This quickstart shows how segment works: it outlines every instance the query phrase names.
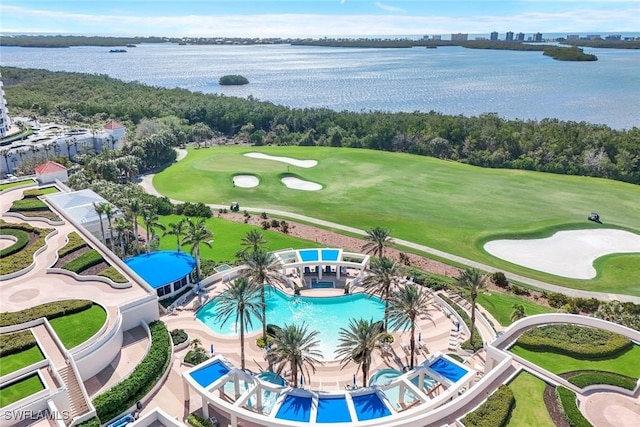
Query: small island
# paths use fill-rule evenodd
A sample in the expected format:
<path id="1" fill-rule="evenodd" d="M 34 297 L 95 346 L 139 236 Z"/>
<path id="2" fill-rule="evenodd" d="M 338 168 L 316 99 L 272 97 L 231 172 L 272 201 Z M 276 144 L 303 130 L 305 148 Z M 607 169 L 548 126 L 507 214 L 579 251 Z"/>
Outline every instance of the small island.
<path id="1" fill-rule="evenodd" d="M 248 79 L 246 77 L 239 75 L 224 75 L 226 76 L 222 76 L 219 80 L 219 84 L 222 85 L 244 85 L 249 83 Z"/>

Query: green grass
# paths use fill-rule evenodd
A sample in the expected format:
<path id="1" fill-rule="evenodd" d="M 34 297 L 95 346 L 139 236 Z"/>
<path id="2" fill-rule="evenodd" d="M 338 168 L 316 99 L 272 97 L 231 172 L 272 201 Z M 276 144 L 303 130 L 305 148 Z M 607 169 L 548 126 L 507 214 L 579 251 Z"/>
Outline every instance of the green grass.
<path id="1" fill-rule="evenodd" d="M 568 379 L 569 382 L 581 388 L 595 384 L 599 385 L 602 384 L 613 385 L 633 391 L 637 384 L 637 379 L 621 375 L 608 372 L 594 371 L 589 372 L 584 372 L 573 376 Z"/>
<path id="2" fill-rule="evenodd" d="M 639 232 L 637 213 L 640 208 L 640 186 L 610 180 L 516 170 L 490 169 L 406 154 L 357 149 L 318 147 L 217 147 L 213 150 L 190 150 L 188 156 L 155 176 L 153 185 L 166 196 L 184 201 L 227 204 L 235 200 L 242 206 L 281 209 L 363 229 L 379 226 L 390 228 L 394 237 L 408 240 L 541 280 L 573 288 L 640 295 L 634 278 L 640 276 L 640 254 L 617 255 L 610 260 L 598 260 L 598 278 L 589 281 L 568 279 L 528 269 L 498 259 L 483 251 L 482 246 L 487 239 L 498 237 L 543 237 L 563 229 L 615 227 Z M 301 159 L 315 159 L 320 162 L 316 167 L 305 169 L 279 162 L 249 158 L 241 155 L 248 152 L 258 152 Z M 288 189 L 278 180 L 287 174 L 323 184 L 322 191 L 308 192 Z M 255 174 L 260 180 L 260 185 L 250 190 L 232 186 L 232 177 L 240 173 Z M 591 211 L 598 211 L 605 224 L 599 225 L 585 220 Z"/>
<path id="3" fill-rule="evenodd" d="M 86 310 L 51 320 L 50 323 L 58 336 L 66 348 L 70 349 L 84 342 L 94 335 L 106 322 L 106 312 L 99 305 L 94 305 Z"/>
<path id="4" fill-rule="evenodd" d="M 28 179 L 26 180 L 22 180 L 8 183 L 0 184 L 0 191 L 6 190 L 12 188 L 20 186 L 27 184 L 32 184 L 36 182 L 32 179 Z"/>
<path id="5" fill-rule="evenodd" d="M 236 260 L 235 256 L 238 251 L 244 248 L 241 244 L 241 240 L 250 230 L 257 229 L 262 232 L 267 242 L 266 248 L 270 251 L 289 248 L 293 248 L 297 249 L 304 248 L 317 247 L 322 246 L 314 242 L 283 234 L 279 232 L 268 230 L 263 230 L 259 227 L 252 225 L 230 221 L 222 218 L 213 217 L 206 220 L 206 224 L 209 230 L 213 231 L 214 236 L 211 249 L 203 244 L 200 248 L 202 259 L 210 259 L 219 262 L 232 262 Z M 159 248 L 165 250 L 176 250 L 176 236 L 168 235 L 161 238 Z M 176 222 L 185 216 L 173 215 L 160 217 L 160 222 L 166 226 L 170 223 Z M 188 252 L 192 248 L 183 246 L 181 250 Z"/>
<path id="6" fill-rule="evenodd" d="M 22 380 L 0 389 L 0 407 L 4 407 L 10 404 L 18 401 L 39 391 L 44 390 L 44 387 L 38 375 L 35 374 Z"/>
<path id="7" fill-rule="evenodd" d="M 48 187 L 40 189 L 40 192 L 44 195 L 58 193 L 60 190 L 57 188 L 53 186 L 49 187 Z"/>
<path id="8" fill-rule="evenodd" d="M 516 296 L 504 293 L 494 292 L 489 293 L 483 292 L 478 295 L 476 302 L 488 311 L 503 326 L 507 326 L 511 324 L 511 315 L 514 310 L 513 307 L 514 304 L 522 304 L 525 309 L 525 313 L 527 316 L 539 314 L 555 312 L 555 309 L 534 303 L 526 299 Z"/>
<path id="9" fill-rule="evenodd" d="M 582 360 L 559 354 L 550 352 L 539 352 L 531 351 L 516 345 L 509 350 L 513 353 L 555 374 L 561 374 L 574 371 L 589 370 L 596 370 L 615 373 L 634 378 L 640 378 L 640 345 L 635 345 L 628 350 L 623 352 L 614 358 L 595 360 Z"/>
<path id="10" fill-rule="evenodd" d="M 548 412 L 544 402 L 543 395 L 545 389 L 546 383 L 529 373 L 523 371 L 517 375 L 515 379 L 508 384 L 514 395 L 516 402 L 507 425 L 509 427 L 527 427 L 531 426 L 544 427 L 554 427 L 554 424 Z"/>
<path id="11" fill-rule="evenodd" d="M 103 257 L 97 250 L 93 249 L 89 249 L 76 258 L 62 266 L 62 268 L 79 274 L 91 267 L 100 263 L 104 261 Z"/>
<path id="12" fill-rule="evenodd" d="M 44 359 L 44 357 L 38 346 L 35 346 L 23 351 L 0 357 L 0 376 L 2 376 L 15 371 Z"/>

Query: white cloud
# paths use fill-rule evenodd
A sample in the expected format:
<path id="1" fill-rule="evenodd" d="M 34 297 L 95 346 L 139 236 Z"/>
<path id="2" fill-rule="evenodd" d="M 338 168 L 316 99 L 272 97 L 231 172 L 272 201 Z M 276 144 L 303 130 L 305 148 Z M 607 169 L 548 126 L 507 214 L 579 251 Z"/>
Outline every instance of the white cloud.
<path id="1" fill-rule="evenodd" d="M 374 2 L 375 6 L 383 10 L 391 12 L 405 12 L 405 10 L 401 8 L 393 6 L 383 4 L 382 2 Z"/>

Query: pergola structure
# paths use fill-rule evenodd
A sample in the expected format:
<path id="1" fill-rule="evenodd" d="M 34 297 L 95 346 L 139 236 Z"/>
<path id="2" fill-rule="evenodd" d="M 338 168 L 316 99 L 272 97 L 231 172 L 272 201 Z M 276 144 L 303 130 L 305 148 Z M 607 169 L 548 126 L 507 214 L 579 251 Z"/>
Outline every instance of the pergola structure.
<path id="1" fill-rule="evenodd" d="M 299 276 L 304 279 L 304 275 L 315 274 L 318 280 L 328 277 L 332 277 L 338 280 L 342 277 L 349 274 L 349 269 L 353 269 L 353 274 L 356 278 L 362 277 L 370 262 L 370 256 L 365 254 L 346 252 L 338 248 L 313 248 L 309 249 L 290 249 L 274 252 L 274 256 L 282 263 L 282 274 L 286 275 L 288 270 L 293 269 L 293 277 Z"/>

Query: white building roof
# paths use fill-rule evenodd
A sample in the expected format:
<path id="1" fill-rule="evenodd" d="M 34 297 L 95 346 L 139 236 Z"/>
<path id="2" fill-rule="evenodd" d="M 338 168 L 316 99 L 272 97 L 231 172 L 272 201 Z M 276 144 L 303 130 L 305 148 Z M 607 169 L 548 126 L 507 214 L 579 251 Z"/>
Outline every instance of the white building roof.
<path id="1" fill-rule="evenodd" d="M 99 223 L 100 219 L 94 208 L 94 203 L 109 203 L 104 198 L 93 191 L 88 189 L 67 193 L 58 193 L 47 196 L 47 201 L 53 205 L 57 209 L 65 212 L 77 222 L 84 225 L 91 223 Z"/>

